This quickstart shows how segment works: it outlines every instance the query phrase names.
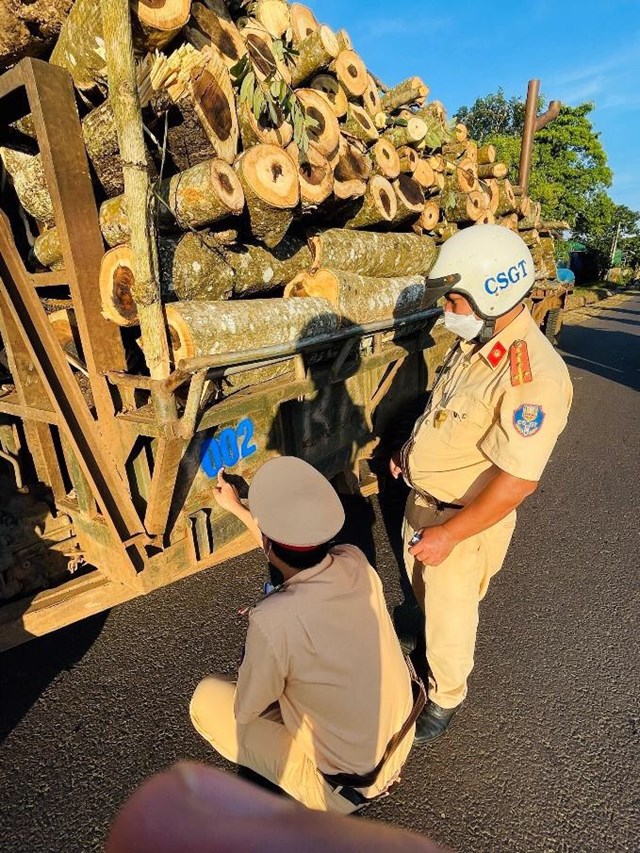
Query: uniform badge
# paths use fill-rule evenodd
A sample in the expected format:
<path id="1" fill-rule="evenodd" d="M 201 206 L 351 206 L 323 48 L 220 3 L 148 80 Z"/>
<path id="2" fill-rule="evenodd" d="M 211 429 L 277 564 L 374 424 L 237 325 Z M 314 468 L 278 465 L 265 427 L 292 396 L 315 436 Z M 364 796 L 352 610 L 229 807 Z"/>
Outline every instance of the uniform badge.
<path id="1" fill-rule="evenodd" d="M 495 344 L 490 351 L 487 357 L 487 359 L 492 367 L 495 367 L 499 364 L 506 352 L 505 348 L 498 340 Z"/>
<path id="2" fill-rule="evenodd" d="M 514 411 L 513 421 L 515 429 L 524 437 L 529 437 L 535 435 L 541 428 L 544 420 L 545 414 L 541 406 L 536 404 L 524 404 Z"/>

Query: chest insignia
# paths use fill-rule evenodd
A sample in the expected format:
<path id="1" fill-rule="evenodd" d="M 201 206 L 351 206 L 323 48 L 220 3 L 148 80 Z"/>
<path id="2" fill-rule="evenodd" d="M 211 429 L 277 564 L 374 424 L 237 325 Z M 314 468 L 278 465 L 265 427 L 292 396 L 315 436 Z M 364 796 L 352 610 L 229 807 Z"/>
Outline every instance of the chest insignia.
<path id="1" fill-rule="evenodd" d="M 487 359 L 492 367 L 496 367 L 500 362 L 504 356 L 506 352 L 505 348 L 500 342 L 496 342 L 496 343 L 490 351 L 487 357 Z"/>
<path id="2" fill-rule="evenodd" d="M 539 432 L 542 427 L 545 415 L 541 405 L 535 404 L 524 404 L 514 411 L 513 422 L 516 431 L 524 437 L 530 437 Z"/>
<path id="3" fill-rule="evenodd" d="M 518 340 L 513 343 L 509 350 L 510 364 L 510 377 L 512 386 L 517 386 L 531 382 L 533 378 L 526 341 Z"/>

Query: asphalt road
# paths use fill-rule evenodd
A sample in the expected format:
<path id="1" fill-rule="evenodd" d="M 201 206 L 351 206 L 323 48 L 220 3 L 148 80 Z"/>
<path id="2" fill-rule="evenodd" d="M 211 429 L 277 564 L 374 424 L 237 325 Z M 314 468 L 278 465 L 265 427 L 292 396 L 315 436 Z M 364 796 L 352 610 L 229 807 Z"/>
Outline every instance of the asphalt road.
<path id="1" fill-rule="evenodd" d="M 634 297 L 571 316 L 560 341 L 576 387 L 573 413 L 538 492 L 525 505 L 507 562 L 483 603 L 476 665 L 467 702 L 447 736 L 431 747 L 414 749 L 398 792 L 368 809 L 368 816 L 426 833 L 441 843 L 466 851 L 623 851 L 639 849 L 638 664 L 638 558 L 640 395 L 640 298 Z M 187 700 L 200 677 L 212 669 L 232 673 L 239 658 L 245 624 L 238 607 L 253 601 L 262 578 L 263 562 L 252 554 L 0 656 L 0 688 L 3 744 L 0 753 L 0 848 L 5 851 L 85 851 L 101 849 L 110 821 L 124 799 L 146 776 L 186 757 L 223 766 L 189 727 Z M 398 570 L 375 500 L 373 534 L 377 564 L 393 609 L 402 601 Z M 359 507 L 360 534 L 367 534 L 371 515 Z"/>

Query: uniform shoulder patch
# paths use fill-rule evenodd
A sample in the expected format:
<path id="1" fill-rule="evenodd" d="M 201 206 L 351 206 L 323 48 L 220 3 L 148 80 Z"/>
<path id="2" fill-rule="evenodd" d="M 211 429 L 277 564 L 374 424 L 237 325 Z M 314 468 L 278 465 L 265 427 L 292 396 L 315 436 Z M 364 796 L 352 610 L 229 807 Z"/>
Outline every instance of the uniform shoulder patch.
<path id="1" fill-rule="evenodd" d="M 523 404 L 514 411 L 513 419 L 514 429 L 524 437 L 530 437 L 539 432 L 542 427 L 545 416 L 542 406 L 537 404 Z"/>
<path id="2" fill-rule="evenodd" d="M 516 340 L 509 349 L 510 365 L 511 386 L 517 386 L 531 382 L 533 379 L 527 345 L 524 340 Z"/>

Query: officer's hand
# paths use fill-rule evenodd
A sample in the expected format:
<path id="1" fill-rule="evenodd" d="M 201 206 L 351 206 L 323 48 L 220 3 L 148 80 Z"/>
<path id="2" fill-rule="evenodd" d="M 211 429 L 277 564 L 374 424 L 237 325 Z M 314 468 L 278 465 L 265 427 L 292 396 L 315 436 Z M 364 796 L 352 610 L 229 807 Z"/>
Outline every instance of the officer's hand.
<path id="1" fill-rule="evenodd" d="M 438 566 L 450 555 L 457 542 L 443 525 L 436 525 L 422 530 L 419 542 L 408 550 L 419 562 L 429 566 Z"/>
<path id="2" fill-rule="evenodd" d="M 224 509 L 233 512 L 242 507 L 237 490 L 233 485 L 225 480 L 224 475 L 224 467 L 218 472 L 217 484 L 213 490 L 213 495 L 218 505 Z"/>
<path id="3" fill-rule="evenodd" d="M 394 479 L 398 479 L 402 474 L 402 468 L 400 464 L 400 451 L 396 451 L 390 458 L 389 468 L 391 474 Z"/>

